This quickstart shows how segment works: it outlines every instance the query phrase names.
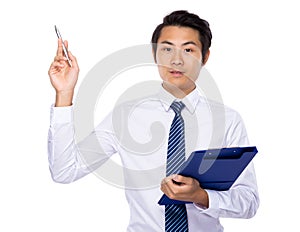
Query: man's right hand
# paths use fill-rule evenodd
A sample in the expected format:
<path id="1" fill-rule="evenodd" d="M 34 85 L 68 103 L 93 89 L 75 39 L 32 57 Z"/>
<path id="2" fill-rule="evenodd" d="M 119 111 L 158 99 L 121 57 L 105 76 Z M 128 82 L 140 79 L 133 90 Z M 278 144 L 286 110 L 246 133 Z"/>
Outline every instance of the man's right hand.
<path id="1" fill-rule="evenodd" d="M 72 55 L 70 51 L 68 51 L 68 55 L 71 61 L 72 67 L 69 66 L 67 59 L 63 54 L 62 41 L 61 39 L 58 39 L 58 46 L 56 55 L 49 69 L 48 74 L 50 78 L 51 83 L 54 88 L 56 92 L 56 98 L 55 105 L 56 107 L 63 106 L 68 106 L 72 105 L 73 96 L 76 83 L 78 79 L 79 69 L 76 57 Z M 64 43 L 67 49 L 68 47 L 68 43 L 66 40 Z"/>

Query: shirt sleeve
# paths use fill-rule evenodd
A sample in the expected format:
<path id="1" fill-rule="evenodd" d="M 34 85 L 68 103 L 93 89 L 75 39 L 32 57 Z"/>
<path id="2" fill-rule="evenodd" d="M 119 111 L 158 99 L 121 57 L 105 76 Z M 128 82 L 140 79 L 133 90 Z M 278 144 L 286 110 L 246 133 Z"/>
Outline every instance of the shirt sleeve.
<path id="1" fill-rule="evenodd" d="M 77 144 L 75 140 L 75 132 L 73 118 L 73 107 L 57 107 L 51 106 L 50 122 L 50 126 L 48 134 L 48 155 L 49 167 L 52 178 L 55 182 L 62 183 L 70 183 L 77 180 L 99 168 L 111 155 L 115 153 L 117 149 L 112 131 L 109 128 L 109 117 L 105 120 L 93 131 L 85 138 Z"/>
<path id="2" fill-rule="evenodd" d="M 198 208 L 199 212 L 207 214 L 215 218 L 223 217 L 230 218 L 250 218 L 254 216 L 259 206 L 259 198 L 257 185 L 256 178 L 253 161 L 251 161 L 245 170 L 241 174 L 230 189 L 227 191 L 222 191 L 206 190 L 208 194 L 209 198 L 209 208 L 204 208 L 199 205 L 193 204 Z M 247 135 L 245 127 L 241 118 L 239 114 L 235 113 L 234 119 L 230 125 L 226 136 L 227 142 L 227 147 L 242 146 L 248 146 L 249 144 Z"/>

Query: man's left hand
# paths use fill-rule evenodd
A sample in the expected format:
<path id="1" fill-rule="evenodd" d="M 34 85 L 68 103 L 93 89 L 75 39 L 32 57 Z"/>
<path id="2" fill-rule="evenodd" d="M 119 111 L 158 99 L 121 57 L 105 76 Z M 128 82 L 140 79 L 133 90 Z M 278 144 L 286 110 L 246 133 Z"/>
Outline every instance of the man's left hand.
<path id="1" fill-rule="evenodd" d="M 201 187 L 199 183 L 196 179 L 190 177 L 186 177 L 179 175 L 174 174 L 163 179 L 161 183 L 161 189 L 163 193 L 167 195 L 170 199 L 185 201 L 192 202 L 208 208 L 209 203 L 208 196 L 207 192 L 203 189 Z"/>

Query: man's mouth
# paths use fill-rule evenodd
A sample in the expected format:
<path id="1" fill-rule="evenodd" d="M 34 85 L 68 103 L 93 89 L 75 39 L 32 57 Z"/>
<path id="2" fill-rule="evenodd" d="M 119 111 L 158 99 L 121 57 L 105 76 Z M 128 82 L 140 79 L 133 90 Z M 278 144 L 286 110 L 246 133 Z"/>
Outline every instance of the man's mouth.
<path id="1" fill-rule="evenodd" d="M 182 76 L 183 74 L 183 72 L 176 70 L 171 70 L 170 72 L 173 76 L 178 77 Z"/>

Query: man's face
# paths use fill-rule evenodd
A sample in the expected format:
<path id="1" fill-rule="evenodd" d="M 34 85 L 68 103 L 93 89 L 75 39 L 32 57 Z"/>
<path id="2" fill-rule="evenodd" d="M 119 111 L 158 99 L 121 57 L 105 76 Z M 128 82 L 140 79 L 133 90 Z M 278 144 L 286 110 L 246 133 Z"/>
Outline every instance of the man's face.
<path id="1" fill-rule="evenodd" d="M 183 92 L 185 95 L 191 92 L 195 87 L 195 82 L 198 76 L 201 69 L 202 53 L 202 46 L 199 40 L 199 35 L 198 31 L 188 27 L 167 26 L 162 29 L 161 34 L 157 42 L 157 46 L 156 59 L 158 66 L 159 73 L 163 81 L 163 86 L 168 90 L 176 88 Z"/>

